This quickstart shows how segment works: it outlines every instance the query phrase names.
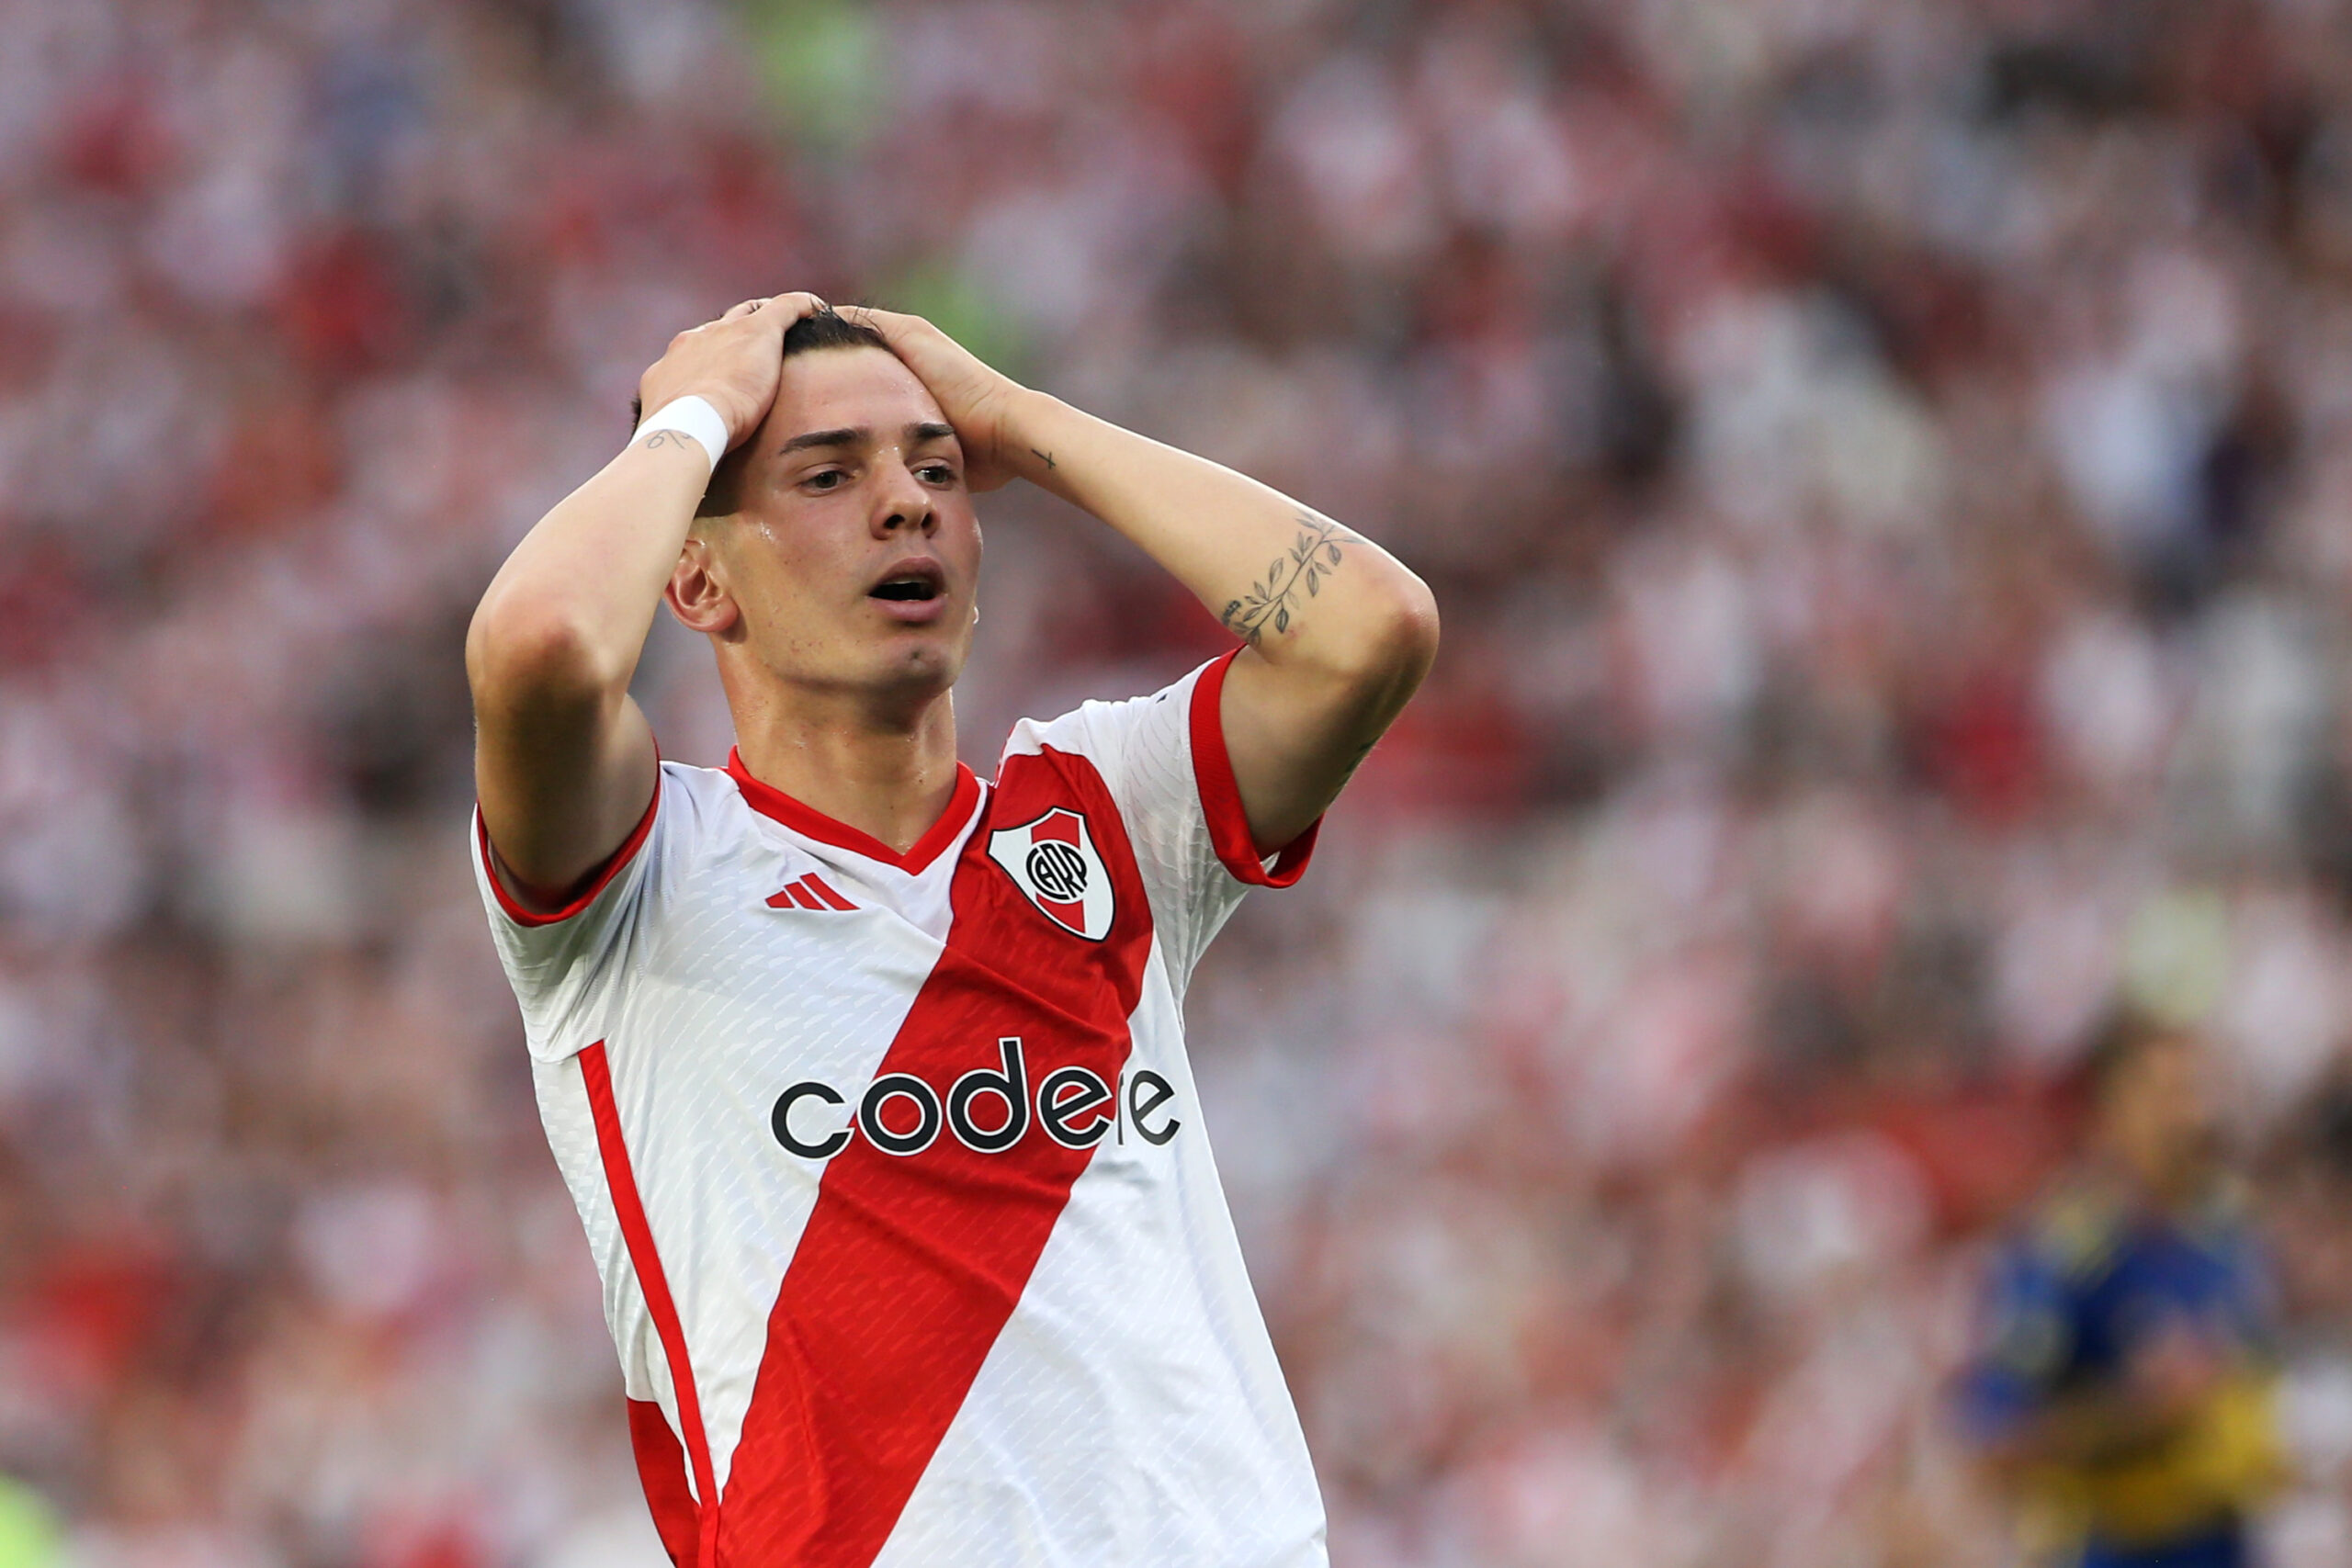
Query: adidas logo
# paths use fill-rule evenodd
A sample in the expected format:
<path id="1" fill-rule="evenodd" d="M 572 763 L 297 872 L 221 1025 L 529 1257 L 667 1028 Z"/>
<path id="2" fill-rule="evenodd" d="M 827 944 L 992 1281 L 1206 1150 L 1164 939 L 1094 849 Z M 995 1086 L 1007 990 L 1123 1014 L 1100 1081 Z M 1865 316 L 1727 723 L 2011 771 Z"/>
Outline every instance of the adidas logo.
<path id="1" fill-rule="evenodd" d="M 814 911 L 851 911 L 858 908 L 838 892 L 814 872 L 797 879 L 766 899 L 767 906 L 774 908 L 797 908 Z"/>

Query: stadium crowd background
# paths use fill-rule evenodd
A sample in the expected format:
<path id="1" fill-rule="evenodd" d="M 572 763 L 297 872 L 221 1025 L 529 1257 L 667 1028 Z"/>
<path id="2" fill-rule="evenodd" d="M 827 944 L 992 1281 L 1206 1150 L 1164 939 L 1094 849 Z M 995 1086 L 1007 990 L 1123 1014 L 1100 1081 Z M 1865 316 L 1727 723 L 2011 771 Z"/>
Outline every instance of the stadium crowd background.
<path id="1" fill-rule="evenodd" d="M 469 727 L 458 641 L 479 587 L 528 523 L 619 446 L 635 377 L 679 327 L 788 286 L 928 311 L 1020 376 L 1268 479 L 1391 545 L 1439 589 L 1447 643 L 1430 686 L 1335 815 L 1306 885 L 1249 905 L 1191 999 L 1207 1121 L 1324 1480 L 1341 1564 L 1921 1567 L 2007 1562 L 2004 1523 L 1973 1483 L 1948 1400 L 1985 1246 L 2080 1142 L 2069 1067 L 2119 1002 L 2202 1027 L 2279 1258 L 2294 1484 L 2267 1528 L 2288 1568 L 2352 1562 L 2352 1100 L 2344 1086 L 2352 949 L 2352 8 L 2339 0 L 977 1 L 947 5 L 690 0 L 6 0 L 0 4 L 0 1560 L 130 1568 L 617 1568 L 652 1562 L 589 1261 L 533 1114 L 518 1031 L 465 865 Z M 1210 620 L 1135 555 L 1033 493 L 985 502 L 991 558 L 963 730 L 983 772 L 1011 717 L 1159 684 L 1220 646 Z M 727 731 L 706 653 L 662 633 L 640 682 L 670 756 L 718 761 Z"/>

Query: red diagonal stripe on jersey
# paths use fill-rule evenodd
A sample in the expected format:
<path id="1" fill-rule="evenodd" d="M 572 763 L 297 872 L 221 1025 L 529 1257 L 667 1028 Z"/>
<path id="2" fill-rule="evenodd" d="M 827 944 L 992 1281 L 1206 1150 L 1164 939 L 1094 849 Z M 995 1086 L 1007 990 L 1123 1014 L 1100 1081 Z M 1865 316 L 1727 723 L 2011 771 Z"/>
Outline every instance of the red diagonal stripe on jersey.
<path id="1" fill-rule="evenodd" d="M 705 1500 L 714 1496 L 714 1473 L 682 1325 L 638 1190 L 623 1134 L 603 1040 L 582 1050 L 579 1056 L 601 1159 L 628 1253 L 671 1372 L 676 1406 L 693 1471 L 695 1495 Z M 639 1431 L 632 1410 L 632 1436 L 650 1506 L 673 1558 L 677 1550 L 669 1538 L 680 1524 L 677 1478 L 647 1472 L 648 1460 L 662 1457 Z M 713 1562 L 718 1509 L 696 1508 L 697 1535 L 694 1561 L 707 1567 Z"/>
<path id="2" fill-rule="evenodd" d="M 1016 1303 L 1092 1151 L 1063 1148 L 1033 1122 L 1021 1143 L 1003 1154 L 979 1155 L 945 1131 L 920 1155 L 894 1157 L 856 1138 L 831 1161 L 770 1317 L 766 1346 L 719 1512 L 718 1563 L 733 1568 L 865 1568 L 880 1551 Z M 1044 1071 L 1080 1064 L 1114 1084 L 1125 1062 L 1151 932 L 1146 899 L 1125 831 L 1104 785 L 1088 761 L 1054 750 L 1011 759 L 955 869 L 947 943 L 878 1069 L 919 1076 L 943 1091 L 966 1070 L 1000 1065 L 999 1038 L 1023 1039 L 1031 1096 Z M 1036 919 L 1016 885 L 986 853 L 990 830 L 1030 821 L 1057 805 L 1084 812 L 1116 893 L 1115 919 L 1103 942 L 1087 942 Z"/>
<path id="3" fill-rule="evenodd" d="M 857 907 L 834 889 L 817 874 L 811 872 L 801 880 L 814 894 L 835 910 L 845 911 L 853 910 Z"/>
<path id="4" fill-rule="evenodd" d="M 797 908 L 808 910 L 820 910 L 824 907 L 797 880 L 768 897 L 765 901 L 769 908 Z"/>

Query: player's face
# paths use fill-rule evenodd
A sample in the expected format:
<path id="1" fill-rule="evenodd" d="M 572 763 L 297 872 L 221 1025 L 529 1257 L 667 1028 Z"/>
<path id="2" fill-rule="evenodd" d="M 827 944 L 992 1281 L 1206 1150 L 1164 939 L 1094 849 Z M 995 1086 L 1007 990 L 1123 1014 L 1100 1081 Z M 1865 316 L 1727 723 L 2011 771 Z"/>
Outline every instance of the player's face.
<path id="1" fill-rule="evenodd" d="M 2213 1156 L 2218 1131 L 2211 1089 L 2195 1043 L 2186 1039 L 2169 1039 L 2143 1045 L 2134 1058 L 2123 1066 L 2109 1091 L 2106 1111 L 2109 1141 L 2137 1180 L 2160 1193 L 2194 1185 Z"/>
<path id="2" fill-rule="evenodd" d="M 970 649 L 981 541 L 959 446 L 929 390 L 895 355 L 878 348 L 807 351 L 785 360 L 777 392 L 742 479 L 740 512 L 709 531 L 718 574 L 741 615 L 734 631 L 760 664 L 792 683 L 841 690 L 884 690 L 915 697 L 953 685 Z"/>

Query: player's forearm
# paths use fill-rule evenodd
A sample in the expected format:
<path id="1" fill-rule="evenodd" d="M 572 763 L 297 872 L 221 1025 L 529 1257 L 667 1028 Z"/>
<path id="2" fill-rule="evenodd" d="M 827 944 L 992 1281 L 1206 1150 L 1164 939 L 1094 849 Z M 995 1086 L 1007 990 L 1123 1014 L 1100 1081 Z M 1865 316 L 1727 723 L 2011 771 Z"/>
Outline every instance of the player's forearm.
<path id="1" fill-rule="evenodd" d="M 1407 694 L 1435 648 L 1436 611 L 1430 592 L 1419 578 L 1380 547 L 1272 488 L 1222 466 L 1129 432 L 1041 393 L 1024 392 L 1001 455 L 1018 473 L 1094 515 L 1133 541 L 1193 592 L 1230 631 L 1255 649 L 1271 665 L 1374 685 L 1404 680 Z"/>
<path id="2" fill-rule="evenodd" d="M 634 444 L 550 510 L 516 547 L 486 591 L 469 630 L 466 658 L 478 705 L 528 705 L 537 697 L 568 703 L 602 697 L 616 702 L 627 690 L 708 477 L 708 460 L 694 441 L 659 431 Z"/>

